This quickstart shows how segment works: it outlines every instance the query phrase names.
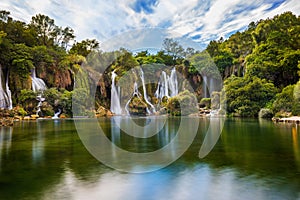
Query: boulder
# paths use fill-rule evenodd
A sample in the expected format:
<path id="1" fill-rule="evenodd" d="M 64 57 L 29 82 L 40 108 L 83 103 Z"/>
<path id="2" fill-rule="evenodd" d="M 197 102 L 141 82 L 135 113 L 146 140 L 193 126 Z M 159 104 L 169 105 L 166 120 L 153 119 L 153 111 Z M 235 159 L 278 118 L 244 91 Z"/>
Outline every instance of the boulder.
<path id="1" fill-rule="evenodd" d="M 147 105 L 144 100 L 141 97 L 135 96 L 130 100 L 128 107 L 128 108 L 130 115 L 133 115 L 146 116 L 147 112 Z"/>

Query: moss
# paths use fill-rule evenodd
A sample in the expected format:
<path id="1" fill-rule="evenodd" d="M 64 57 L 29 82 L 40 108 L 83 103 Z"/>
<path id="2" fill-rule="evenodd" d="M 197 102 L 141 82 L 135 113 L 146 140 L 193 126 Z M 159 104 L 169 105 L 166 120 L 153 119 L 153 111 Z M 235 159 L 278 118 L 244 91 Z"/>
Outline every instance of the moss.
<path id="1" fill-rule="evenodd" d="M 167 106 L 169 114 L 174 116 L 187 115 L 198 112 L 197 98 L 196 97 L 194 94 L 187 90 L 184 90 L 184 91 L 178 94 L 177 96 L 169 98 Z"/>
<path id="2" fill-rule="evenodd" d="M 145 116 L 147 113 L 147 105 L 142 98 L 135 96 L 130 100 L 129 107 L 129 113 L 132 115 L 141 115 Z"/>

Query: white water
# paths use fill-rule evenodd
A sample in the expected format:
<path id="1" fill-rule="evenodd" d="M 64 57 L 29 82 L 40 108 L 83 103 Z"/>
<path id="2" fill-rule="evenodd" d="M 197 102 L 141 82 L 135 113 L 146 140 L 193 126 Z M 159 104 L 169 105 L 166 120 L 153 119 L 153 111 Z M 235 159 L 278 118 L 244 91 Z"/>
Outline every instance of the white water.
<path id="1" fill-rule="evenodd" d="M 203 91 L 204 95 L 203 97 L 206 98 L 208 97 L 207 92 L 207 83 L 208 85 L 207 80 L 207 76 L 204 75 L 203 78 L 203 89 L 204 93 Z"/>
<path id="2" fill-rule="evenodd" d="M 218 85 L 219 85 L 219 81 L 211 77 L 204 75 L 203 76 L 203 96 L 204 98 L 208 98 L 211 97 L 212 92 L 217 91 L 219 90 Z"/>
<path id="3" fill-rule="evenodd" d="M 176 96 L 178 93 L 178 83 L 177 79 L 176 70 L 174 67 L 171 71 L 171 72 L 170 76 L 167 75 L 165 71 L 162 71 L 160 78 L 158 82 L 157 91 L 156 89 L 155 96 L 156 98 L 161 99 L 165 96 L 169 98 L 170 97 Z"/>
<path id="4" fill-rule="evenodd" d="M 32 69 L 31 75 L 32 83 L 32 90 L 35 92 L 42 92 L 47 89 L 45 82 L 41 79 L 37 77 L 36 78 L 36 73 L 35 69 L 36 68 Z"/>
<path id="5" fill-rule="evenodd" d="M 36 98 L 39 102 L 37 106 L 36 116 L 37 114 L 38 116 L 41 111 L 42 102 L 46 99 L 42 96 L 43 91 L 47 89 L 47 87 L 44 81 L 41 79 L 37 77 L 36 76 L 36 72 L 34 67 L 31 72 L 32 85 L 32 89 L 34 92 L 38 92 L 38 94 Z"/>
<path id="6" fill-rule="evenodd" d="M 6 82 L 6 87 L 4 90 L 2 83 L 2 69 L 0 66 L 0 108 L 12 109 L 12 103 L 11 92 L 8 85 L 8 77 L 7 75 Z"/>
<path id="7" fill-rule="evenodd" d="M 155 108 L 154 107 L 152 103 L 151 105 L 151 103 L 148 99 L 146 88 L 145 83 L 144 77 L 144 73 L 141 67 L 140 70 L 140 77 L 142 81 L 143 90 L 144 98 L 147 104 L 151 107 L 151 112 L 148 108 L 147 110 L 148 114 L 152 114 L 156 112 Z"/>
<path id="8" fill-rule="evenodd" d="M 8 98 L 8 103 L 9 101 L 8 108 L 10 110 L 13 108 L 12 103 L 11 91 L 10 91 L 8 82 L 9 78 L 8 74 L 7 72 L 6 83 L 6 90 Z"/>
<path id="9" fill-rule="evenodd" d="M 122 113 L 122 109 L 120 105 L 120 98 L 119 93 L 115 84 L 116 73 L 113 70 L 112 74 L 112 78 L 111 95 L 111 105 L 110 109 L 112 113 L 119 115 L 123 114 Z"/>
<path id="10" fill-rule="evenodd" d="M 175 66 L 171 71 L 171 73 L 169 79 L 169 86 L 171 94 L 169 95 L 172 97 L 177 95 L 178 93 L 178 87 L 177 76 Z"/>
<path id="11" fill-rule="evenodd" d="M 58 119 L 60 114 L 61 114 L 61 109 L 58 109 L 58 113 L 57 111 L 52 118 L 53 119 Z"/>

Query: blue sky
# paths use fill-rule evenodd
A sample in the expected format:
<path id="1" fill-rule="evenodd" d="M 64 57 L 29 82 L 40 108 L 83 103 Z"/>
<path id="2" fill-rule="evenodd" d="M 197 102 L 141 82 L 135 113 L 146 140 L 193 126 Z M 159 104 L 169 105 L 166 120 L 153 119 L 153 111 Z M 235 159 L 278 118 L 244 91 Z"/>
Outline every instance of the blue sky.
<path id="1" fill-rule="evenodd" d="M 292 11 L 295 15 L 300 15 L 300 5 L 299 0 L 251 0 L 247 1 L 243 0 L 215 0 L 211 1 L 201 0 L 118 0 L 111 1 L 97 0 L 17 0 L 1 0 L 0 5 L 0 9 L 10 11 L 12 17 L 26 22 L 30 22 L 32 16 L 41 13 L 47 15 L 55 20 L 55 23 L 60 26 L 71 26 L 74 30 L 78 41 L 89 38 L 94 38 L 100 41 L 103 47 L 108 49 L 113 47 L 122 46 L 129 49 L 154 48 L 159 48 L 161 41 L 164 37 L 171 37 L 183 42 L 190 43 L 195 48 L 202 48 L 206 46 L 210 40 L 218 39 L 221 37 L 227 38 L 233 33 L 245 29 L 250 22 L 270 17 L 288 11 Z"/>

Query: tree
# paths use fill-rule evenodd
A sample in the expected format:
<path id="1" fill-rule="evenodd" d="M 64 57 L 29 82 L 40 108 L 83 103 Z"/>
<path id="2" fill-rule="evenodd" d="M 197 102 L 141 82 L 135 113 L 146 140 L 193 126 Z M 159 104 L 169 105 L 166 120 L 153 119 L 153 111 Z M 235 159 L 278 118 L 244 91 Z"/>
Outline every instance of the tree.
<path id="1" fill-rule="evenodd" d="M 40 44 L 41 45 L 49 46 L 50 45 L 53 43 L 53 38 L 57 35 L 58 29 L 54 22 L 54 19 L 52 19 L 48 16 L 40 14 L 36 14 L 38 15 L 32 17 L 31 24 L 32 27 L 34 27 L 38 35 Z"/>
<path id="2" fill-rule="evenodd" d="M 235 113 L 240 116 L 245 117 L 253 117 L 258 115 L 260 109 L 265 107 L 269 101 L 273 99 L 277 91 L 273 84 L 265 80 L 261 79 L 257 77 L 250 78 L 232 76 L 225 81 L 225 85 L 224 90 L 226 94 L 227 108 L 228 113 Z"/>
<path id="3" fill-rule="evenodd" d="M 276 96 L 275 100 L 272 105 L 272 108 L 274 112 L 275 113 L 282 111 L 280 112 L 291 112 L 293 107 L 294 101 L 293 92 L 294 94 L 294 85 L 289 85 L 283 89 L 281 93 L 276 94 Z"/>
<path id="4" fill-rule="evenodd" d="M 98 51 L 100 46 L 99 42 L 95 39 L 89 40 L 91 39 L 87 39 L 80 42 L 76 42 L 72 47 L 70 50 L 70 53 L 73 54 L 77 54 L 81 55 L 85 57 L 89 55 L 92 51 Z"/>
<path id="5" fill-rule="evenodd" d="M 164 38 L 163 44 L 163 48 L 166 52 L 167 54 L 172 56 L 174 62 L 176 62 L 177 59 L 180 59 L 184 57 L 184 48 L 180 45 L 178 41 L 174 41 L 174 40 L 170 38 L 166 38 L 165 40 Z"/>
<path id="6" fill-rule="evenodd" d="M 42 45 L 48 46 L 56 45 L 60 46 L 65 49 L 67 48 L 69 42 L 75 38 L 74 31 L 74 30 L 69 27 L 64 28 L 56 26 L 54 19 L 52 19 L 48 16 L 40 14 L 36 14 L 38 15 L 32 17 L 31 23 L 30 26 L 37 32 L 37 36 L 39 40 L 39 44 Z"/>
<path id="7" fill-rule="evenodd" d="M 6 22 L 10 19 L 9 14 L 10 16 L 10 12 L 9 11 L 1 10 L 0 13 L 0 19 L 2 22 Z"/>

